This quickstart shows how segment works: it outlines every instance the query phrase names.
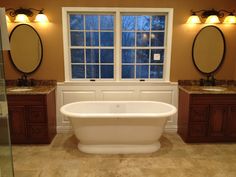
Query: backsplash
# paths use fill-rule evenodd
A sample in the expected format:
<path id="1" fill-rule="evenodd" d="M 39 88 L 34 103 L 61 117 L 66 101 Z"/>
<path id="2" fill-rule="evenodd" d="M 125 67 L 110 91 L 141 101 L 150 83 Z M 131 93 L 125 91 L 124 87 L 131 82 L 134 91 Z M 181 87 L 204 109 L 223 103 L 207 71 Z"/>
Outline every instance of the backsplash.
<path id="1" fill-rule="evenodd" d="M 31 82 L 35 83 L 32 85 L 35 86 L 50 86 L 48 85 L 52 86 L 56 86 L 57 85 L 57 81 L 55 80 L 37 80 L 31 79 Z M 18 80 L 6 80 L 6 86 L 17 86 Z"/>
<path id="2" fill-rule="evenodd" d="M 200 80 L 179 80 L 178 83 L 178 85 L 185 86 L 192 86 L 197 85 L 195 86 L 200 86 Z M 224 86 L 236 86 L 236 80 L 215 80 L 215 85 L 220 86 L 220 85 L 222 86 L 226 85 Z"/>

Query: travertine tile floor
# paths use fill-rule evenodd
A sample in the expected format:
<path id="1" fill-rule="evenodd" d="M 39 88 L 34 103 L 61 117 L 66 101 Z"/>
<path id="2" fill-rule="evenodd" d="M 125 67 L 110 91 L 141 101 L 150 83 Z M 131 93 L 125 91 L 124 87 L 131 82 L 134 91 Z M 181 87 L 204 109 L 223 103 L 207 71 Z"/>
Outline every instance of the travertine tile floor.
<path id="1" fill-rule="evenodd" d="M 151 154 L 111 155 L 91 155 L 80 152 L 77 148 L 77 139 L 71 134 L 58 134 L 50 145 L 21 145 L 13 146 L 13 157 L 14 161 L 15 177 L 236 177 L 236 143 L 230 144 L 185 144 L 176 133 L 164 133 L 161 139 L 162 148 L 159 151 Z"/>

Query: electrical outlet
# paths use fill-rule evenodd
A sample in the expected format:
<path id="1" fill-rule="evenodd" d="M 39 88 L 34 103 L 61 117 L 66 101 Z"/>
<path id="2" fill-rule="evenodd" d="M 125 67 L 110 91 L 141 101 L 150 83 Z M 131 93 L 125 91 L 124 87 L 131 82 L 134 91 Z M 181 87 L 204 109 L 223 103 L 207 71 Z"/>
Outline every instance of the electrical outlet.
<path id="1" fill-rule="evenodd" d="M 159 61 L 160 59 L 160 54 L 154 54 L 154 58 L 152 58 L 156 61 Z"/>

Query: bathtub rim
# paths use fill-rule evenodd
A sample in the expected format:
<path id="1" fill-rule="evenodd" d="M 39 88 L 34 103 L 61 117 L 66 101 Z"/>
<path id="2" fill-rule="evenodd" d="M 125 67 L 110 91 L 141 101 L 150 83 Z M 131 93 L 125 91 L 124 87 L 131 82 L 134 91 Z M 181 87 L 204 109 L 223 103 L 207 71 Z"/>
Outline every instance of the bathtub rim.
<path id="1" fill-rule="evenodd" d="M 60 109 L 60 112 L 64 115 L 68 117 L 75 118 L 145 118 L 155 118 L 168 117 L 173 115 L 177 112 L 177 108 L 174 106 L 170 104 L 162 102 L 156 101 L 77 101 L 79 102 L 74 102 L 63 105 Z M 171 107 L 171 111 L 170 111 L 163 113 L 72 113 L 68 111 L 64 110 L 68 107 L 75 104 L 92 103 L 136 103 L 134 102 L 145 103 L 152 103 L 165 105 L 169 107 Z"/>

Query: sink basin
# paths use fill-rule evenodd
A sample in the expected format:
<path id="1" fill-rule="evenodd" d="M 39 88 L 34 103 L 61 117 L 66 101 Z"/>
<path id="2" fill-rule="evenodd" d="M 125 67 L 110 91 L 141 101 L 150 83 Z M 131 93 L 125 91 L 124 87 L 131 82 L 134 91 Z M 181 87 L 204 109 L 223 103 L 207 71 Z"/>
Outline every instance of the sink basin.
<path id="1" fill-rule="evenodd" d="M 31 88 L 13 88 L 15 89 L 11 89 L 8 91 L 16 92 L 20 92 L 31 91 L 33 89 Z"/>
<path id="2" fill-rule="evenodd" d="M 227 90 L 227 88 L 223 87 L 219 87 L 214 86 L 210 87 L 205 87 L 201 88 L 201 90 L 206 91 L 220 92 Z"/>

